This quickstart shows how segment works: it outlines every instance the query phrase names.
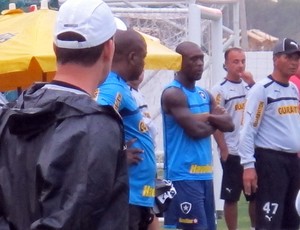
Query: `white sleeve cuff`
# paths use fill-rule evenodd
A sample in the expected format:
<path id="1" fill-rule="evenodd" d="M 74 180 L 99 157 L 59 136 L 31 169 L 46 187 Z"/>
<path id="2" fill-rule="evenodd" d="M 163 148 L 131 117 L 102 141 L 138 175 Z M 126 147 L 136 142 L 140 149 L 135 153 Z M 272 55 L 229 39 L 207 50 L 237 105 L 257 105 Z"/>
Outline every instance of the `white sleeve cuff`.
<path id="1" fill-rule="evenodd" d="M 251 162 L 247 163 L 244 163 L 243 165 L 244 169 L 253 168 L 255 168 L 254 163 L 255 162 Z"/>

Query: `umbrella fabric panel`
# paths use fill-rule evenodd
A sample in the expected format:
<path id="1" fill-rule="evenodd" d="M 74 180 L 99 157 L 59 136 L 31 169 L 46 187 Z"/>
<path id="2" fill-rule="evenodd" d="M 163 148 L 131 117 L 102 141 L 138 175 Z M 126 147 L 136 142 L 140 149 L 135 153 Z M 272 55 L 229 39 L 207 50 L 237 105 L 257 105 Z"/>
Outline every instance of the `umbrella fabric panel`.
<path id="1" fill-rule="evenodd" d="M 57 11 L 47 9 L 43 9 L 28 13 L 25 13 L 20 10 L 16 10 L 5 15 L 0 15 L 0 90 L 4 91 L 20 87 L 24 89 L 36 81 L 44 81 L 52 79 L 56 69 L 56 60 L 53 48 L 53 34 L 54 26 L 57 14 Z M 147 55 L 145 61 L 145 69 L 162 70 L 160 69 L 179 70 L 181 62 L 181 56 L 167 47 L 161 44 L 159 39 L 143 34 L 147 44 Z"/>
<path id="2" fill-rule="evenodd" d="M 51 10 L 41 10 L 30 13 L 23 13 L 0 16 L 0 53 L 1 51 L 0 62 L 1 66 L 0 73 L 7 73 L 11 72 L 24 71 L 28 69 L 32 58 L 37 59 L 42 71 L 54 71 L 56 68 L 55 58 L 53 50 L 53 29 L 56 16 L 56 12 Z"/>

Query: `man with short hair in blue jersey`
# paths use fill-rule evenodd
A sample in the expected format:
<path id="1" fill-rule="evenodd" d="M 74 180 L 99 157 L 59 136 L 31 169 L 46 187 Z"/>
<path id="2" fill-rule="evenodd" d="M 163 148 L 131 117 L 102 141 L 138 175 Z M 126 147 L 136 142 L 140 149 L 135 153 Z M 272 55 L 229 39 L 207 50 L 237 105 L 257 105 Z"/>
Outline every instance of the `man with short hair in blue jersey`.
<path id="1" fill-rule="evenodd" d="M 224 132 L 233 131 L 234 127 L 231 117 L 226 113 L 224 108 L 217 106 L 213 98 L 209 92 L 202 88 L 195 85 L 196 81 L 200 80 L 203 72 L 204 60 L 204 55 L 201 49 L 197 44 L 190 42 L 184 42 L 177 45 L 176 52 L 182 55 L 182 62 L 181 69 L 175 74 L 175 78 L 164 90 L 161 97 L 163 121 L 165 160 L 165 177 L 172 181 L 177 193 L 165 214 L 165 228 L 175 228 L 195 230 L 202 230 L 207 229 L 212 230 L 216 229 L 213 187 L 211 135 L 218 129 Z"/>
<path id="2" fill-rule="evenodd" d="M 147 126 L 144 121 L 143 116 L 135 100 L 132 96 L 130 89 L 126 82 L 138 79 L 144 68 L 144 59 L 146 56 L 146 43 L 142 36 L 137 32 L 133 30 L 128 30 L 124 31 L 118 30 L 115 36 L 115 52 L 112 64 L 112 69 L 106 81 L 100 86 L 97 98 L 97 102 L 102 105 L 111 105 L 118 111 L 123 119 L 125 134 L 125 140 L 129 143 L 128 147 L 133 147 L 126 151 L 129 167 L 129 183 L 130 187 L 129 196 L 129 230 L 146 230 L 148 225 L 151 221 L 152 214 L 150 213 L 151 209 L 154 205 L 156 166 L 154 148 L 154 144 Z M 127 210 L 119 210 L 122 212 Z"/>
<path id="3" fill-rule="evenodd" d="M 300 131 L 299 94 L 295 84 L 289 82 L 290 77 L 295 73 L 299 65 L 300 53 L 300 47 L 293 39 L 285 38 L 277 43 L 273 51 L 273 72 L 268 76 L 258 82 L 250 89 L 245 106 L 243 124 L 240 136 L 239 152 L 244 170 L 243 175 L 243 181 L 245 193 L 250 194 L 256 192 L 256 229 L 262 229 L 266 230 L 281 229 L 298 230 L 300 226 L 300 219 L 297 213 L 295 205 L 296 197 L 300 187 L 300 159 L 297 154 L 300 150 Z"/>

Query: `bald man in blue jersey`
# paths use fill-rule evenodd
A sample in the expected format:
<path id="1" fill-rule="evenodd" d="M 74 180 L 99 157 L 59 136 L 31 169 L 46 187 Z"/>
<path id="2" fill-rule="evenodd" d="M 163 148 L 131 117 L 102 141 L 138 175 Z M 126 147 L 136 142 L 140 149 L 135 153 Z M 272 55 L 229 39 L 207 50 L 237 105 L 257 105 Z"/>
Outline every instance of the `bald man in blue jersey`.
<path id="1" fill-rule="evenodd" d="M 132 95 L 129 87 L 126 82 L 138 79 L 144 69 L 144 59 L 146 56 L 146 44 L 142 36 L 137 32 L 133 30 L 122 31 L 118 30 L 115 36 L 115 53 L 113 58 L 112 69 L 107 79 L 99 88 L 99 93 L 97 98 L 97 102 L 102 105 L 111 105 L 118 111 L 123 119 L 125 134 L 125 140 L 131 143 L 135 152 L 127 151 L 129 163 L 129 182 L 130 188 L 129 205 L 129 230 L 146 230 L 152 218 L 151 209 L 154 205 L 155 187 L 156 166 L 154 148 L 154 144 L 147 126 L 138 105 Z"/>
<path id="2" fill-rule="evenodd" d="M 195 85 L 196 81 L 200 80 L 203 72 L 204 60 L 204 54 L 197 44 L 190 42 L 183 42 L 177 46 L 176 51 L 182 55 L 182 65 L 180 70 L 175 74 L 175 78 L 164 90 L 161 98 L 163 117 L 164 143 L 165 157 L 165 175 L 166 179 L 171 180 L 177 192 L 165 214 L 165 228 L 176 228 L 194 230 L 207 229 L 212 230 L 216 229 L 213 188 L 211 136 L 218 128 L 221 131 L 233 131 L 234 126 L 230 116 L 225 112 L 224 108 L 217 106 L 211 94 L 206 90 Z"/>

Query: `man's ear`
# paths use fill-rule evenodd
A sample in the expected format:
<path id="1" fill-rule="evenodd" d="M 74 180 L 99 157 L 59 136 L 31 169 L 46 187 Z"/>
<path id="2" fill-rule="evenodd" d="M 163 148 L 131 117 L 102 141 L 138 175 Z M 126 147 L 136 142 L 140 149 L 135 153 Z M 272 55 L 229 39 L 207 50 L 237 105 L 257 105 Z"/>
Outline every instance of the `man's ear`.
<path id="1" fill-rule="evenodd" d="M 128 59 L 127 59 L 129 64 L 132 65 L 134 65 L 136 61 L 136 57 L 137 59 L 136 54 L 136 53 L 132 51 L 132 53 L 131 51 L 128 55 Z"/>
<path id="2" fill-rule="evenodd" d="M 280 55 L 273 55 L 273 62 L 274 62 L 279 59 Z"/>
<path id="3" fill-rule="evenodd" d="M 104 43 L 104 45 L 102 53 L 103 61 L 105 62 L 110 61 L 110 62 L 112 61 L 115 49 L 115 44 L 113 39 L 110 39 Z"/>

